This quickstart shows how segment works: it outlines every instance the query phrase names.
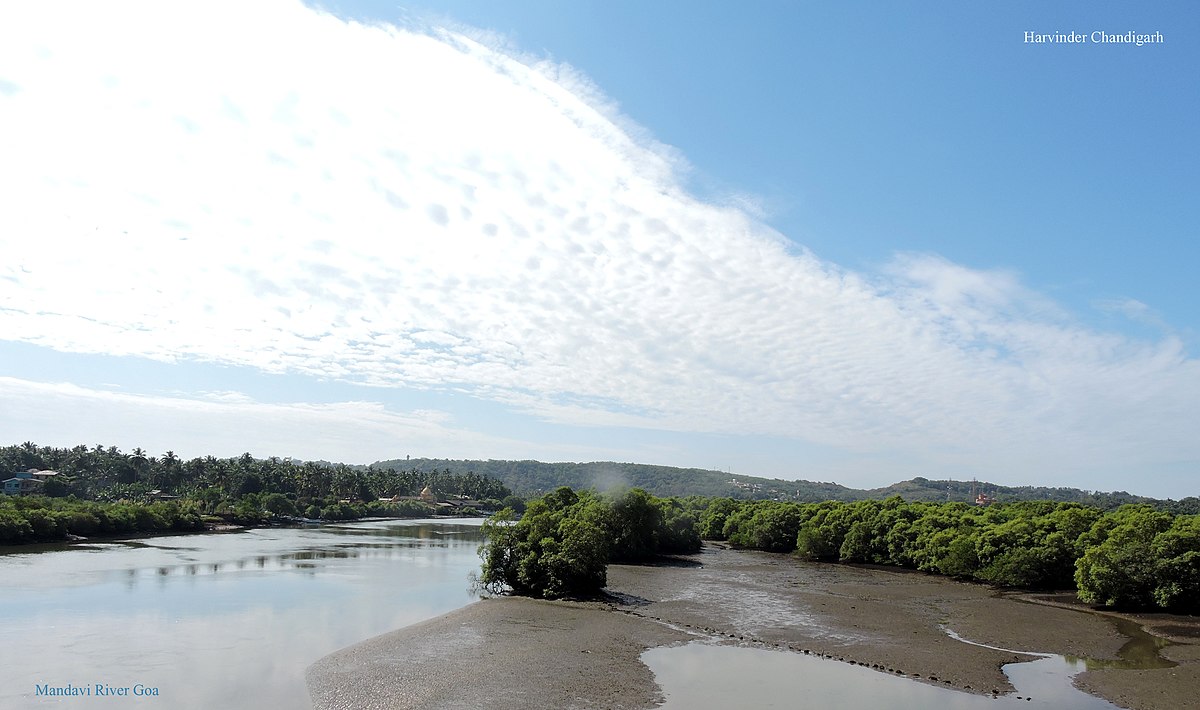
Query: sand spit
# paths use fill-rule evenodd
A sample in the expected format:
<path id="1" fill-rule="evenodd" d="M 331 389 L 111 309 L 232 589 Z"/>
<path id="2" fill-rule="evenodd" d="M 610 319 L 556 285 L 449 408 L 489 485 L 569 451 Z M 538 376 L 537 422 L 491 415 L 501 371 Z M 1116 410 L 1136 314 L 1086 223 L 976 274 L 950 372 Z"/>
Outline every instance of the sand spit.
<path id="1" fill-rule="evenodd" d="M 315 708 L 451 708 L 493 706 L 529 708 L 653 708 L 662 698 L 650 672 L 638 659 L 644 649 L 701 638 L 814 654 L 973 693 L 1012 692 L 1001 665 L 1032 657 L 960 643 L 945 634 L 947 628 L 968 640 L 1008 649 L 1114 660 L 1128 640 L 1102 615 L 1000 596 L 988 588 L 911 572 L 799 562 L 791 557 L 706 546 L 704 552 L 672 565 L 609 567 L 609 602 L 544 602 L 515 598 L 489 599 L 427 622 L 384 635 L 327 656 L 309 669 L 308 684 Z M 1149 670 L 1096 669 L 1077 676 L 1080 687 L 1129 708 L 1180 708 L 1193 703 L 1200 681 L 1200 620 L 1189 617 L 1146 618 L 1145 628 L 1170 627 L 1179 643 L 1160 652 L 1179 666 Z"/>

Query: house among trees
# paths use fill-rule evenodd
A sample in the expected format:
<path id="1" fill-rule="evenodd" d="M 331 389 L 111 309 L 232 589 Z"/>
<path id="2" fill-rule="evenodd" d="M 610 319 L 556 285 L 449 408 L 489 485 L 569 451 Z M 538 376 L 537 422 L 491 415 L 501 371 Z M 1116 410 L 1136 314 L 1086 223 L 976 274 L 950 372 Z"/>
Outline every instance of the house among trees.
<path id="1" fill-rule="evenodd" d="M 477 511 L 482 511 L 487 507 L 483 501 L 470 498 L 465 495 L 452 496 L 447 499 L 445 504 L 449 505 L 450 508 L 459 510 L 469 508 L 475 509 Z"/>
<path id="2" fill-rule="evenodd" d="M 14 477 L 4 480 L 3 485 L 4 495 L 35 495 L 40 494 L 46 481 L 59 474 L 55 471 L 43 471 L 36 469 L 29 469 L 28 471 L 16 473 Z"/>
<path id="3" fill-rule="evenodd" d="M 439 505 L 438 498 L 431 487 L 427 486 L 417 496 L 407 495 L 394 495 L 390 497 L 379 498 L 380 502 L 417 501 L 432 506 Z"/>
<path id="4" fill-rule="evenodd" d="M 484 512 L 489 508 L 485 503 L 462 494 L 447 496 L 438 496 L 430 486 L 425 486 L 418 496 L 406 496 L 396 495 L 389 498 L 380 498 L 379 501 L 385 503 L 390 502 L 411 501 L 420 502 L 433 508 L 437 514 L 450 515 L 459 514 L 467 509 L 471 509 L 477 512 Z"/>

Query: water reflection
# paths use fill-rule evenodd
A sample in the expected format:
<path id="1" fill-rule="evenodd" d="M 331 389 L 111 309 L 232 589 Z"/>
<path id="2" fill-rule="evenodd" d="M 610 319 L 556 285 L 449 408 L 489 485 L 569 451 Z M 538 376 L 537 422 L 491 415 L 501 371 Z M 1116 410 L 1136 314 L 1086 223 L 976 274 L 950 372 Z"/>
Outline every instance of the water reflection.
<path id="1" fill-rule="evenodd" d="M 1176 663 L 1162 657 L 1158 650 L 1170 644 L 1169 640 L 1158 638 L 1146 633 L 1139 624 L 1120 617 L 1104 616 L 1107 620 L 1115 624 L 1119 632 L 1130 638 L 1118 652 L 1118 659 L 1098 659 L 1014 650 L 975 642 L 964 638 L 948 628 L 942 627 L 945 633 L 960 642 L 995 650 L 1039 656 L 1039 660 L 1007 664 L 1001 668 L 1017 691 L 1040 697 L 1073 698 L 1071 707 L 1087 707 L 1108 708 L 1116 706 L 1088 695 L 1074 687 L 1073 678 L 1081 672 L 1105 668 L 1124 669 L 1149 669 L 1175 667 Z"/>
<path id="2" fill-rule="evenodd" d="M 1148 633 L 1136 622 L 1122 617 L 1106 616 L 1109 621 L 1115 625 L 1118 631 L 1129 639 L 1118 651 L 1118 660 L 1065 657 L 1070 661 L 1083 663 L 1088 671 L 1107 668 L 1126 669 L 1156 669 L 1176 667 L 1178 664 L 1162 656 L 1160 650 L 1173 644 L 1169 639 L 1158 637 Z"/>
<path id="3" fill-rule="evenodd" d="M 478 568 L 479 524 L 377 521 L 316 528 L 251 530 L 237 533 L 164 537 L 101 543 L 12 548 L 0 555 L 0 665 L 7 681 L 0 685 L 0 707 L 35 707 L 61 698 L 34 698 L 35 684 L 153 684 L 161 689 L 156 704 L 167 700 L 173 708 L 308 707 L 303 669 L 325 654 L 366 638 L 449 611 L 470 602 L 468 574 Z M 59 707 L 95 707 L 95 697 L 74 703 L 53 703 Z"/>
<path id="4" fill-rule="evenodd" d="M 1067 655 L 1060 656 L 1053 654 L 1019 651 L 975 642 L 964 638 L 948 628 L 942 627 L 946 634 L 958 641 L 995 650 L 1061 659 L 1063 667 L 1068 669 L 1071 676 L 1086 670 L 1108 669 L 1137 670 L 1158 669 L 1176 667 L 1177 663 L 1161 656 L 1160 650 L 1172 644 L 1171 640 L 1154 636 L 1146 632 L 1139 624 L 1126 618 L 1105 615 L 1104 618 L 1115 625 L 1119 633 L 1126 636 L 1129 640 L 1117 651 L 1118 659 L 1097 659 Z M 1004 669 L 1017 666 L 1023 664 L 1011 664 Z"/>
<path id="5" fill-rule="evenodd" d="M 662 708 L 744 707 L 765 708 L 824 707 L 883 707 L 899 710 L 925 710 L 930 707 L 951 710 L 996 710 L 1004 708 L 1053 708 L 1065 710 L 1112 710 L 1117 706 L 1079 691 L 1066 682 L 1054 664 L 1066 662 L 1059 656 L 1011 666 L 1022 666 L 1022 672 L 1010 676 L 1019 692 L 999 697 L 983 696 L 947 689 L 837 661 L 782 651 L 694 642 L 681 646 L 651 649 L 642 655 L 642 660 L 651 668 L 667 699 Z"/>
<path id="6" fill-rule="evenodd" d="M 147 579 L 178 576 L 193 577 L 237 572 L 291 570 L 313 574 L 322 566 L 311 563 L 316 561 L 365 559 L 409 561 L 428 560 L 447 555 L 458 556 L 465 549 L 474 550 L 480 542 L 479 526 L 450 523 L 397 524 L 390 520 L 387 524 L 381 523 L 319 528 L 320 539 L 308 534 L 304 539 L 311 547 L 272 554 L 257 554 L 210 564 L 199 564 L 190 556 L 176 556 L 187 560 L 173 565 L 163 564 L 153 567 L 131 566 L 120 572 L 128 589 Z M 103 547 L 111 559 L 116 551 L 194 552 L 204 555 L 206 548 L 148 544 L 144 541 L 122 541 Z M 70 552 L 93 551 L 100 549 L 93 545 L 44 548 L 42 552 Z M 276 530 L 270 534 L 257 541 L 279 542 L 294 538 L 292 530 L 279 537 Z"/>

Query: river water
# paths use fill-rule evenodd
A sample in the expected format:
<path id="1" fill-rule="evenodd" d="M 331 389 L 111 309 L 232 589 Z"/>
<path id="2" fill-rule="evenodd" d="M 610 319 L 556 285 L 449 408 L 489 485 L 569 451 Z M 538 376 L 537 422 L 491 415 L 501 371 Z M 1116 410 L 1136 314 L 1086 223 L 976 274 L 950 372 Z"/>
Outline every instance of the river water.
<path id="1" fill-rule="evenodd" d="M 0 547 L 0 708 L 298 708 L 310 708 L 304 669 L 327 654 L 368 638 L 454 610 L 474 600 L 468 576 L 479 568 L 480 521 L 375 521 L 297 529 L 273 529 L 48 546 Z M 792 653 L 700 643 L 648 650 L 643 656 L 665 692 L 667 708 L 754 707 L 855 707 L 993 709 L 1012 707 L 1096 710 L 1115 707 L 1072 688 L 1071 676 L 1089 666 L 1161 667 L 1154 638 L 1122 628 L 1132 639 L 1118 661 L 1095 661 L 1054 656 L 1004 667 L 1018 692 L 996 699 L 940 688 L 830 660 Z M 90 692 L 87 696 L 63 698 L 46 692 L 64 688 Z"/>
<path id="2" fill-rule="evenodd" d="M 52 707 L 109 708 L 310 708 L 304 677 L 306 667 L 331 651 L 458 608 L 472 601 L 469 574 L 479 568 L 480 521 L 376 521 L 296 529 L 270 529 L 52 546 L 0 548 L 0 708 Z M 43 694 L 51 688 L 90 690 L 90 695 L 68 699 Z M 98 698 L 97 690 L 115 693 Z"/>

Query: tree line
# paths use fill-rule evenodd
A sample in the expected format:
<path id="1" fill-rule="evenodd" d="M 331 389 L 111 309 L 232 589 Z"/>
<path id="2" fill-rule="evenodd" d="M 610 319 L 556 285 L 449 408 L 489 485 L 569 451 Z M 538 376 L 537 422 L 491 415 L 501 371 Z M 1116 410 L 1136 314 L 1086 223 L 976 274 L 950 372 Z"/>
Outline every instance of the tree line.
<path id="1" fill-rule="evenodd" d="M 807 560 L 894 566 L 1006 587 L 1032 590 L 1075 589 L 1083 602 L 1126 609 L 1155 609 L 1176 612 L 1200 612 L 1200 515 L 1170 513 L 1146 504 L 1129 504 L 1109 512 L 1076 503 L 1041 501 L 975 506 L 962 503 L 906 502 L 899 496 L 880 501 L 802 503 L 706 498 L 658 499 L 636 489 L 625 495 L 641 502 L 640 509 L 670 510 L 674 527 L 670 537 L 661 533 L 662 518 L 620 514 L 622 500 L 562 489 L 530 503 L 521 520 L 506 512 L 487 525 L 488 542 L 480 549 L 486 588 L 536 596 L 560 596 L 598 590 L 605 581 L 603 562 L 644 559 L 648 555 L 691 548 L 644 543 L 630 547 L 629 539 L 647 541 L 655 529 L 659 540 L 700 539 L 726 541 L 740 548 L 795 554 Z M 691 520 L 694 534 L 681 530 Z"/>
<path id="2" fill-rule="evenodd" d="M 468 460 L 413 458 L 377 462 L 373 467 L 412 468 L 423 471 L 442 470 L 461 472 L 473 471 L 498 479 L 520 496 L 538 496 L 564 486 L 577 490 L 596 489 L 639 488 L 659 497 L 691 496 L 726 497 L 742 500 L 773 500 L 816 503 L 832 500 L 851 502 L 862 500 L 882 500 L 899 494 L 907 501 L 947 502 L 952 501 L 974 503 L 978 493 L 986 493 L 999 502 L 1043 500 L 1080 503 L 1108 511 L 1128 503 L 1147 503 L 1174 513 L 1200 513 L 1200 499 L 1191 497 L 1178 501 L 1152 499 L 1123 491 L 1107 492 L 1061 487 L 1018 486 L 1011 487 L 973 481 L 935 480 L 918 477 L 877 489 L 855 489 L 831 482 L 771 479 L 712 470 L 629 463 L 605 462 L 576 463 L 523 460 Z"/>
<path id="3" fill-rule="evenodd" d="M 726 540 L 741 547 L 794 553 L 806 559 L 896 566 L 1011 588 L 1038 590 L 1075 588 L 1081 601 L 1112 607 L 1188 612 L 1200 609 L 1200 516 L 1170 513 L 1145 504 L 1130 504 L 1108 512 L 1080 504 L 1045 501 L 972 506 L 961 503 L 908 503 L 898 498 L 850 503 L 791 504 L 775 503 L 745 504 L 727 500 L 712 500 L 700 516 L 701 534 L 709 539 Z"/>
<path id="4" fill-rule="evenodd" d="M 380 500 L 419 495 L 427 485 L 437 497 L 464 497 L 482 502 L 484 510 L 523 505 L 500 481 L 480 474 L 359 467 L 321 462 L 301 462 L 278 458 L 256 459 L 248 453 L 233 458 L 199 457 L 185 461 L 170 451 L 156 457 L 137 447 L 127 454 L 112 446 L 43 447 L 29 442 L 0 448 L 0 481 L 30 469 L 57 471 L 44 482 L 40 496 L 0 496 L 0 544 L 64 539 L 72 535 L 115 534 L 187 529 L 193 514 L 204 520 L 253 525 L 293 517 L 343 521 L 371 516 L 417 517 L 431 514 L 430 506 L 415 500 Z M 137 524 L 126 522 L 130 514 Z"/>
<path id="5" fill-rule="evenodd" d="M 0 544 L 11 544 L 63 540 L 72 536 L 89 537 L 95 535 L 108 536 L 175 531 L 190 532 L 205 529 L 198 505 L 190 501 L 162 501 L 150 503 L 104 503 L 66 498 L 51 498 L 43 496 L 4 496 L 0 501 Z"/>

